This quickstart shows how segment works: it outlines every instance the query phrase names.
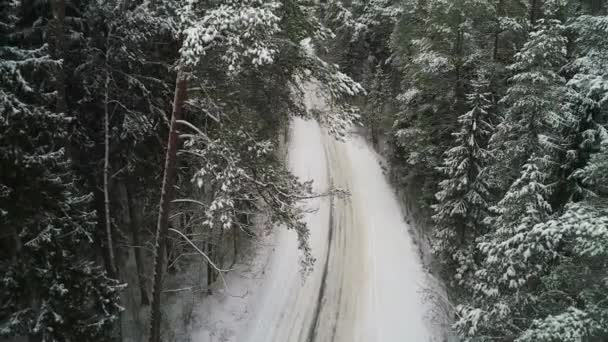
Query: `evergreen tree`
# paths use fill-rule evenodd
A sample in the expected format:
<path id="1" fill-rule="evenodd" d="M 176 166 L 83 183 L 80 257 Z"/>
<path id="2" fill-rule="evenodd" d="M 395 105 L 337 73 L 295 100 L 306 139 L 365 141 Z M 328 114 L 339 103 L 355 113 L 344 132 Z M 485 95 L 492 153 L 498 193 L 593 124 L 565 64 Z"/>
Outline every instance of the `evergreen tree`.
<path id="1" fill-rule="evenodd" d="M 68 128 L 72 119 L 64 112 L 55 113 L 51 111 L 57 100 L 53 79 L 63 64 L 51 57 L 47 46 L 39 40 L 46 28 L 37 25 L 42 19 L 30 16 L 35 14 L 24 4 L 12 2 L 2 8 L 2 45 L 0 49 L 0 127 L 3 133 L 0 137 L 0 166 L 2 177 L 0 185 L 0 223 L 11 241 L 1 241 L 8 246 L 0 259 L 0 267 L 3 271 L 0 294 L 0 336 L 7 337 L 27 336 L 37 341 L 86 340 L 109 341 L 112 336 L 112 328 L 121 309 L 118 303 L 120 286 L 100 269 L 87 251 L 91 243 L 96 216 L 91 207 L 91 196 L 79 190 L 79 183 L 72 170 L 68 152 Z"/>
<path id="2" fill-rule="evenodd" d="M 550 154 L 561 142 L 556 132 L 568 123 L 569 118 L 563 110 L 564 99 L 566 94 L 565 79 L 559 75 L 559 70 L 566 60 L 566 38 L 563 34 L 565 27 L 560 21 L 552 19 L 541 19 L 523 47 L 515 56 L 515 63 L 508 67 L 516 74 L 510 78 L 510 85 L 505 96 L 501 101 L 506 108 L 504 116 L 491 140 L 494 152 L 498 160 L 497 167 L 494 171 L 495 181 L 502 189 L 517 177 L 518 168 L 525 163 L 533 153 L 538 153 L 543 149 Z"/>
<path id="3" fill-rule="evenodd" d="M 470 305 L 459 306 L 460 318 L 455 325 L 463 336 L 471 338 L 478 336 L 505 336 L 505 338 L 517 336 L 531 320 L 525 314 L 533 303 L 532 294 L 523 290 L 537 279 L 540 270 L 529 266 L 529 259 L 532 254 L 531 250 L 524 248 L 522 237 L 529 233 L 537 224 L 544 222 L 550 217 L 551 208 L 547 200 L 550 193 L 545 184 L 546 175 L 539 167 L 537 163 L 532 162 L 524 165 L 520 176 L 513 184 L 505 196 L 496 206 L 490 209 L 499 215 L 487 219 L 487 225 L 495 230 L 479 238 L 478 249 L 481 253 L 482 261 L 475 273 L 474 294 Z"/>

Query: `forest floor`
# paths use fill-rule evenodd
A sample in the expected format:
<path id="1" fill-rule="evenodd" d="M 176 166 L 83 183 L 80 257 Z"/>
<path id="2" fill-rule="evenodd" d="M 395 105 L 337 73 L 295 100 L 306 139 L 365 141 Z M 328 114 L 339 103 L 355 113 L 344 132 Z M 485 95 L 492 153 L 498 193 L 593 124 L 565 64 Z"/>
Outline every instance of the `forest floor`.
<path id="1" fill-rule="evenodd" d="M 374 342 L 443 341 L 442 314 L 432 297 L 437 291 L 436 282 L 422 267 L 419 250 L 404 217 L 399 202 L 380 167 L 380 158 L 362 137 L 354 134 L 344 142 L 333 139 L 314 121 L 297 118 L 293 120 L 289 145 L 288 164 L 295 175 L 305 180 L 314 180 L 314 189 L 321 194 L 334 187 L 350 191 L 350 196 L 345 199 L 325 197 L 311 199 L 305 205 L 309 212 L 306 217 L 311 233 L 310 242 L 316 261 L 313 271 L 305 277 L 301 272 L 295 232 L 279 229 L 269 235 L 263 234 L 252 250 L 252 263 L 239 265 L 236 270 L 226 275 L 226 287 L 220 282 L 216 293 L 195 305 L 189 340 L 199 342 L 233 341 L 240 342 Z M 308 108 L 324 109 L 321 100 L 315 93 L 314 85 L 309 85 L 306 100 Z"/>

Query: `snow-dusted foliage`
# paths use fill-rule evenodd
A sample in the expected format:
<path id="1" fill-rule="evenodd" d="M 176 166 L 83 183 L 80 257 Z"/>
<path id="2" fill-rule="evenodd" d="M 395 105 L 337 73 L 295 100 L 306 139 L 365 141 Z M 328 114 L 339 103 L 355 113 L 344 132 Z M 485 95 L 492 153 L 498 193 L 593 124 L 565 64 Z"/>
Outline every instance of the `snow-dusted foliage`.
<path id="1" fill-rule="evenodd" d="M 199 9 L 196 3 L 188 3 L 182 13 L 185 27 L 183 31 L 184 39 L 181 51 L 183 65 L 193 67 L 205 56 L 209 54 L 216 55 L 224 62 L 229 73 L 238 72 L 246 64 L 254 67 L 273 63 L 274 56 L 277 52 L 277 48 L 271 38 L 280 31 L 279 23 L 281 19 L 276 13 L 281 6 L 278 1 L 245 0 L 243 1 L 233 1 L 219 2 L 216 7 Z"/>
<path id="2" fill-rule="evenodd" d="M 317 118 L 336 136 L 344 136 L 349 128 L 358 121 L 358 114 L 356 109 L 346 105 L 345 99 L 364 93 L 364 89 L 341 70 L 338 65 L 326 62 L 315 53 L 310 43 L 310 38 L 323 39 L 329 37 L 329 32 L 320 22 L 313 10 L 315 6 L 305 0 L 273 1 L 248 0 L 221 2 L 211 8 L 198 8 L 196 3 L 188 4 L 182 9 L 185 40 L 181 49 L 181 63 L 205 83 L 205 74 L 197 74 L 201 61 L 209 62 L 218 59 L 223 62 L 215 68 L 225 67 L 225 73 L 234 78 L 239 72 L 249 76 L 255 69 L 268 72 L 273 68 L 283 68 L 282 73 L 289 72 L 285 80 L 291 86 L 286 89 L 297 89 L 306 79 L 314 79 L 319 81 L 324 90 L 321 94 L 326 97 L 333 108 Z M 303 113 L 303 107 L 293 110 L 292 114 Z M 291 93 L 295 98 L 299 94 Z"/>
<path id="3" fill-rule="evenodd" d="M 102 39 L 81 41 L 83 60 L 70 61 L 80 82 L 84 94 L 79 94 L 78 104 L 83 107 L 94 106 L 99 102 L 107 102 L 108 111 L 114 113 L 112 123 L 111 144 L 123 146 L 142 144 L 154 133 L 157 120 L 167 121 L 167 97 L 171 96 L 172 86 L 169 58 L 157 58 L 152 51 L 154 47 L 149 45 L 149 41 L 162 41 L 170 39 L 177 34 L 178 27 L 172 18 L 161 13 L 160 9 L 153 10 L 146 4 L 139 5 L 127 10 L 121 8 L 125 4 L 120 0 L 106 0 L 92 3 L 84 14 L 92 27 L 107 27 L 109 34 Z M 86 125 L 87 116 L 84 112 L 78 119 L 78 125 Z M 85 138 L 93 140 L 94 133 L 86 131 L 92 127 L 82 127 L 82 133 L 91 135 Z M 133 158 L 127 157 L 127 161 L 133 170 Z M 124 149 L 120 149 L 125 155 L 135 152 Z M 99 122 L 97 117 L 93 121 Z"/>
<path id="4" fill-rule="evenodd" d="M 250 215 L 255 212 L 264 214 L 269 229 L 279 226 L 295 230 L 298 236 L 299 248 L 303 253 L 302 266 L 304 271 L 310 270 L 314 262 L 308 242 L 309 229 L 303 221 L 304 213 L 297 204 L 302 200 L 313 196 L 310 182 L 302 182 L 292 175 L 278 159 L 272 141 L 257 141 L 251 134 L 251 128 L 228 126 L 218 132 L 218 138 L 209 138 L 200 134 L 191 136 L 185 145 L 185 154 L 193 156 L 193 163 L 196 171 L 191 181 L 199 187 L 210 189 L 210 202 L 205 205 L 205 214 L 202 224 L 208 230 L 233 230 L 237 229 L 249 232 L 253 231 L 250 223 L 242 220 L 242 215 Z"/>
<path id="5" fill-rule="evenodd" d="M 396 22 L 403 9 L 394 0 L 374 0 L 366 1 L 356 0 L 349 3 L 339 0 L 329 0 L 326 5 L 326 19 L 331 27 L 338 33 L 349 35 L 351 41 L 354 42 L 364 38 L 368 35 L 373 34 L 373 30 L 380 26 Z"/>
<path id="6" fill-rule="evenodd" d="M 591 192 L 591 196 L 596 196 L 605 197 L 608 193 L 608 133 L 604 127 L 600 127 L 600 136 L 601 140 L 599 150 L 590 157 L 588 164 L 584 167 L 576 171 L 573 176 L 579 179 L 588 187 Z"/>
<path id="7" fill-rule="evenodd" d="M 72 118 L 65 113 L 55 113 L 50 110 L 58 95 L 47 81 L 61 71 L 62 63 L 52 58 L 46 45 L 30 49 L 21 48 L 16 43 L 0 46 L 0 171 L 0 226 L 2 230 L 2 251 L 0 257 L 0 338 L 30 337 L 45 341 L 111 341 L 113 323 L 117 321 L 120 310 L 119 293 L 121 288 L 116 281 L 108 278 L 89 253 L 93 240 L 96 215 L 91 206 L 91 195 L 80 191 L 65 147 Z M 19 2 L 11 2 L 10 7 L 2 6 L 2 31 L 4 42 L 12 40 L 5 30 L 19 19 L 26 22 L 32 18 L 18 18 L 16 8 Z M 32 23 L 34 31 L 41 28 Z"/>
<path id="8" fill-rule="evenodd" d="M 365 91 L 360 84 L 354 81 L 348 76 L 339 70 L 338 66 L 326 62 L 314 56 L 309 56 L 311 62 L 311 75 L 313 75 L 313 79 L 317 80 L 320 87 L 317 92 L 319 96 L 325 97 L 328 108 L 321 111 L 316 111 L 312 113 L 319 122 L 327 129 L 330 134 L 339 139 L 344 139 L 349 133 L 352 127 L 360 123 L 360 116 L 358 107 L 349 105 L 347 100 L 352 97 L 365 94 Z"/>

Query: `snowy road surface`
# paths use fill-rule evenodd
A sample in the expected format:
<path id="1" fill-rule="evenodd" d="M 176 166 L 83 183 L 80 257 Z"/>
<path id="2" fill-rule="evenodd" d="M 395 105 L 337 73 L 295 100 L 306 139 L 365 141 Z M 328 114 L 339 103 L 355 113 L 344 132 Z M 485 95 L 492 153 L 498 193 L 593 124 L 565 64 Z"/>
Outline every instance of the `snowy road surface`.
<path id="1" fill-rule="evenodd" d="M 423 342 L 434 340 L 425 316 L 429 309 L 421 293 L 426 287 L 426 275 L 395 195 L 382 172 L 377 155 L 360 136 L 352 136 L 345 142 L 340 142 L 327 135 L 317 122 L 294 118 L 289 147 L 289 166 L 296 175 L 304 180 L 313 179 L 315 189 L 321 193 L 334 186 L 347 190 L 352 194 L 348 199 L 317 198 L 307 202 L 306 207 L 312 211 L 306 216 L 311 233 L 310 241 L 316 261 L 313 272 L 304 279 L 300 273 L 296 236 L 294 231 L 279 230 L 274 237 L 273 249 L 266 258 L 265 264 L 256 284 L 247 287 L 249 293 L 238 323 L 232 324 L 232 331 L 223 337 L 216 334 L 204 334 L 194 335 L 193 341 L 280 342 Z M 307 107 L 320 107 L 313 90 L 309 89 Z"/>
<path id="2" fill-rule="evenodd" d="M 432 340 L 425 320 L 426 306 L 421 299 L 426 277 L 396 198 L 381 170 L 377 156 L 361 137 L 354 136 L 342 143 L 325 134 L 316 122 L 295 119 L 292 128 L 289 153 L 289 166 L 295 174 L 304 179 L 314 179 L 317 192 L 324 192 L 332 186 L 348 190 L 352 195 L 346 199 L 319 198 L 309 201 L 306 206 L 315 211 L 308 215 L 312 247 L 317 260 L 314 272 L 303 281 L 298 272 L 297 262 L 298 256 L 295 233 L 287 231 L 279 233 L 275 255 L 267 269 L 265 283 L 261 288 L 263 293 L 258 296 L 257 312 L 250 313 L 254 319 L 236 340 L 254 342 L 376 342 L 422 342 Z M 310 89 L 307 103 L 308 107 L 318 106 L 314 93 Z"/>

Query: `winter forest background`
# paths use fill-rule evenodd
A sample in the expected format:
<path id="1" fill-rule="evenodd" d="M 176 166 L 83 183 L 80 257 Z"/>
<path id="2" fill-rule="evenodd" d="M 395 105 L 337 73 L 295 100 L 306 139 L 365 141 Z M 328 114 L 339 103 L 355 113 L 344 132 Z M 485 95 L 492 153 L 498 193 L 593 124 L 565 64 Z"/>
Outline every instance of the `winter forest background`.
<path id="1" fill-rule="evenodd" d="M 285 142 L 291 117 L 315 117 L 339 140 L 347 134 L 352 124 L 362 124 L 368 137 L 389 162 L 391 179 L 398 191 L 415 200 L 417 219 L 433 249 L 432 271 L 443 280 L 449 297 L 453 331 L 464 341 L 608 341 L 608 4 L 601 0 L 297 0 L 0 0 L 0 341 L 123 341 L 137 325 L 141 341 L 160 342 L 171 328 L 161 312 L 174 295 L 166 287 L 196 267 L 204 277 L 179 293 L 209 296 L 225 271 L 248 257 L 243 251 L 259 225 L 297 231 L 303 273 L 314 266 L 299 200 L 315 196 L 310 184 L 293 176 L 285 165 Z M 333 110 L 328 113 L 306 112 L 302 97 L 302 81 L 316 79 Z"/>

